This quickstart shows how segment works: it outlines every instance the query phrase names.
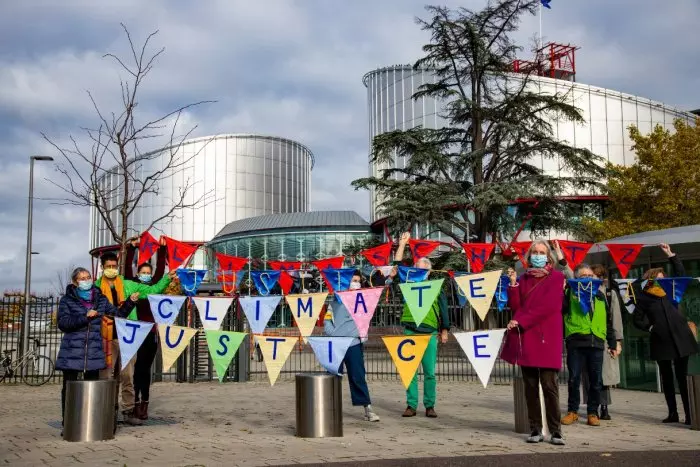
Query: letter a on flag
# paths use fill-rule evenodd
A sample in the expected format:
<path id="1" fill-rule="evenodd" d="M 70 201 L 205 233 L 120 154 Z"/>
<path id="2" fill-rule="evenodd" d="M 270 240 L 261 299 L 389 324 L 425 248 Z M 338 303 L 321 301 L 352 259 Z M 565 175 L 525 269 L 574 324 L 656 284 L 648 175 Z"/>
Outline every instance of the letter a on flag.
<path id="1" fill-rule="evenodd" d="M 325 292 L 322 293 L 304 294 L 295 294 L 285 296 L 287 302 L 291 309 L 292 315 L 305 343 L 313 331 L 328 294 Z"/>
<path id="2" fill-rule="evenodd" d="M 431 338 L 437 338 L 436 336 L 428 335 L 406 335 L 402 336 L 384 336 L 382 338 L 396 366 L 404 387 L 407 389 L 416 372 L 429 343 Z"/>
<path id="3" fill-rule="evenodd" d="M 505 331 L 504 329 L 454 333 L 454 335 L 463 351 L 464 351 L 483 385 L 485 389 L 488 384 L 495 361 L 499 353 Z"/>
<path id="4" fill-rule="evenodd" d="M 247 319 L 253 334 L 263 334 L 271 317 L 279 303 L 282 297 L 275 294 L 275 296 L 261 296 L 239 297 L 239 303 Z"/>
<path id="5" fill-rule="evenodd" d="M 160 338 L 162 357 L 162 371 L 164 372 L 170 368 L 189 344 L 193 336 L 197 333 L 197 329 L 178 326 L 165 326 L 164 328 L 160 328 L 158 333 Z"/>
<path id="6" fill-rule="evenodd" d="M 192 297 L 199 314 L 202 327 L 206 330 L 219 330 L 222 322 L 226 315 L 233 301 L 233 297 L 229 298 L 211 297 L 207 298 L 201 297 Z"/>
<path id="7" fill-rule="evenodd" d="M 414 283 L 403 283 L 399 285 L 404 299 L 414 319 L 416 326 L 420 326 L 440 293 L 444 280 L 443 278 L 438 280 L 426 281 Z"/>
<path id="8" fill-rule="evenodd" d="M 150 331 L 154 324 L 140 321 L 133 321 L 121 318 L 115 318 L 115 327 L 119 342 L 121 366 L 122 371 L 127 366 L 130 361 L 135 355 Z"/>
<path id="9" fill-rule="evenodd" d="M 309 344 L 312 348 L 321 366 L 331 373 L 338 375 L 338 371 L 347 351 L 354 339 L 353 337 L 309 337 Z"/>
<path id="10" fill-rule="evenodd" d="M 455 277 L 454 280 L 465 295 L 470 304 L 476 311 L 481 320 L 484 321 L 488 313 L 493 298 L 498 286 L 501 274 L 500 270 L 458 277 Z"/>
<path id="11" fill-rule="evenodd" d="M 148 295 L 148 299 L 153 317 L 155 322 L 161 325 L 170 325 L 174 323 L 181 309 L 183 304 L 187 298 L 186 296 L 156 295 Z"/>
<path id="12" fill-rule="evenodd" d="M 246 336 L 246 333 L 237 332 L 206 330 L 205 333 L 210 355 L 214 364 L 216 374 L 220 382 L 222 382 L 228 368 L 240 345 Z"/>
<path id="13" fill-rule="evenodd" d="M 366 338 L 368 334 L 368 329 L 376 308 L 384 289 L 383 287 L 370 288 L 341 292 L 335 294 L 340 297 L 341 301 L 354 321 L 359 332 L 360 338 Z"/>
<path id="14" fill-rule="evenodd" d="M 271 386 L 273 386 L 278 378 L 280 372 L 297 342 L 298 337 L 259 336 L 255 336 L 256 341 L 260 348 L 268 373 Z"/>

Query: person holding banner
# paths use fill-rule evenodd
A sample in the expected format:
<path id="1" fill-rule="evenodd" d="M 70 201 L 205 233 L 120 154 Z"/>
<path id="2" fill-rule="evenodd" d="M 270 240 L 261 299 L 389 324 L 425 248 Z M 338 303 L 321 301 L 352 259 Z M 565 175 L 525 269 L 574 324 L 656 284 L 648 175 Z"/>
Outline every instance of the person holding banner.
<path id="1" fill-rule="evenodd" d="M 555 269 L 556 260 L 546 240 L 536 240 L 531 245 L 525 258 L 530 268 L 518 279 L 514 269 L 509 269 L 510 284 L 508 294 L 510 307 L 514 316 L 507 326 L 508 330 L 501 354 L 503 360 L 521 367 L 525 388 L 525 395 L 531 434 L 526 441 L 530 443 L 538 443 L 544 440 L 542 433 L 543 424 L 539 393 L 539 387 L 541 383 L 544 399 L 547 425 L 551 434 L 551 443 L 557 445 L 565 445 L 560 429 L 560 420 L 558 374 L 562 367 L 563 345 L 563 319 L 562 312 L 565 278 L 562 272 Z"/>
<path id="2" fill-rule="evenodd" d="M 631 283 L 630 297 L 635 306 L 633 318 L 635 327 L 650 333 L 650 358 L 656 361 L 659 369 L 668 410 L 668 416 L 662 423 L 679 423 L 679 418 L 675 393 L 674 374 L 678 383 L 685 414 L 685 425 L 691 425 L 691 419 L 687 379 L 689 357 L 698 352 L 698 344 L 685 317 L 681 314 L 657 280 L 665 278 L 664 268 L 652 268 L 645 272 L 641 280 Z M 659 246 L 668 258 L 675 278 L 683 277 L 686 273 L 682 263 L 666 243 Z"/>

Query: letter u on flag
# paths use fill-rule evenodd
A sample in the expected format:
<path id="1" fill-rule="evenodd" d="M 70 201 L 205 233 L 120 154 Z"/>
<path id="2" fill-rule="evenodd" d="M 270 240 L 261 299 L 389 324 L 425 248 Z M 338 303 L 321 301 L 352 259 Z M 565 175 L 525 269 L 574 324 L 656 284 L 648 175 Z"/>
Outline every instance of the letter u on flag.
<path id="1" fill-rule="evenodd" d="M 175 321 L 182 307 L 183 303 L 187 300 L 187 296 L 175 295 L 148 295 L 148 299 L 153 317 L 155 322 L 160 325 L 172 325 Z"/>
<path id="2" fill-rule="evenodd" d="M 297 337 L 259 336 L 255 336 L 256 341 L 260 348 L 267 371 L 271 386 L 273 386 L 278 378 L 281 370 L 295 346 L 297 341 Z"/>
<path id="3" fill-rule="evenodd" d="M 164 372 L 171 367 L 189 344 L 193 336 L 197 333 L 197 329 L 178 326 L 165 326 L 164 328 L 160 328 L 158 333 L 160 338 L 162 357 L 162 371 Z"/>
<path id="4" fill-rule="evenodd" d="M 222 322 L 226 315 L 233 301 L 233 297 L 191 297 L 198 311 L 202 327 L 206 330 L 219 330 Z"/>
<path id="5" fill-rule="evenodd" d="M 197 291 L 203 280 L 208 270 L 184 269 L 178 269 L 176 273 L 181 284 L 181 287 L 186 296 L 192 297 L 192 296 L 196 295 Z"/>
<path id="6" fill-rule="evenodd" d="M 444 279 L 426 281 L 415 283 L 405 283 L 399 285 L 405 302 L 409 309 L 413 317 L 416 326 L 420 326 L 431 309 L 434 302 L 440 294 Z"/>
<path id="7" fill-rule="evenodd" d="M 309 337 L 309 344 L 312 348 L 321 366 L 329 372 L 338 375 L 338 371 L 347 351 L 354 339 L 353 337 Z"/>
<path id="8" fill-rule="evenodd" d="M 238 301 L 247 319 L 253 334 L 263 334 L 272 315 L 276 309 L 282 297 L 277 295 L 264 297 L 259 296 L 239 297 Z"/>
<path id="9" fill-rule="evenodd" d="M 247 334 L 238 332 L 220 331 L 207 330 L 205 333 L 210 355 L 215 368 L 216 374 L 220 382 L 222 382 L 230 363 Z"/>
<path id="10" fill-rule="evenodd" d="M 384 290 L 383 286 L 342 292 L 338 292 L 337 295 L 354 321 L 358 329 L 361 338 L 366 338 L 368 334 L 368 329 L 380 298 Z"/>
<path id="11" fill-rule="evenodd" d="M 140 321 L 133 321 L 121 318 L 115 318 L 115 327 L 119 342 L 120 357 L 122 370 L 127 366 L 130 361 L 136 354 L 139 348 L 149 333 L 154 324 Z"/>
<path id="12" fill-rule="evenodd" d="M 501 270 L 497 270 L 484 273 L 458 277 L 455 277 L 455 281 L 466 297 L 470 304 L 475 310 L 482 321 L 484 321 L 487 315 L 500 280 L 501 274 Z"/>
<path id="13" fill-rule="evenodd" d="M 292 315 L 305 343 L 307 342 L 307 338 L 312 334 L 315 326 L 328 294 L 324 291 L 323 293 L 303 294 L 299 294 L 287 295 L 285 298 L 292 311 Z"/>
<path id="14" fill-rule="evenodd" d="M 280 271 L 265 270 L 267 271 L 251 271 L 251 275 L 254 284 L 260 295 L 265 296 L 269 295 L 271 291 L 277 283 L 280 277 L 281 273 Z"/>
<path id="15" fill-rule="evenodd" d="M 383 336 L 382 338 L 388 350 L 400 376 L 404 387 L 407 389 L 416 372 L 429 343 L 431 338 L 437 338 L 437 336 L 427 335 L 405 335 L 403 336 Z"/>
<path id="16" fill-rule="evenodd" d="M 495 361 L 498 356 L 503 339 L 505 329 L 494 329 L 496 330 L 454 333 L 454 335 L 463 351 L 464 351 L 483 385 L 485 389 L 488 384 Z"/>

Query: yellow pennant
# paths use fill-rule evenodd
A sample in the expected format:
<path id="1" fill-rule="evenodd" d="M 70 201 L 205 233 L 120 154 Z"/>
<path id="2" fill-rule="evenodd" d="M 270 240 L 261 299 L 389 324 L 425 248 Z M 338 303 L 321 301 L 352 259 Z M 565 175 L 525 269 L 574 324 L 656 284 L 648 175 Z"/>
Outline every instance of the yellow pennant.
<path id="1" fill-rule="evenodd" d="M 433 335 L 420 335 L 388 336 L 382 338 L 396 366 L 405 388 L 407 389 L 416 372 L 429 343 Z"/>
<path id="2" fill-rule="evenodd" d="M 484 321 L 488 313 L 501 276 L 501 271 L 497 270 L 484 273 L 455 277 L 454 280 L 467 298 L 470 304 L 476 311 L 481 320 Z"/>
<path id="3" fill-rule="evenodd" d="M 315 326 L 328 294 L 325 292 L 322 293 L 302 294 L 294 294 L 285 296 L 287 302 L 291 309 L 292 315 L 301 334 L 305 343 L 307 342 L 307 338 L 312 334 Z"/>
<path id="4" fill-rule="evenodd" d="M 281 370 L 288 358 L 298 340 L 298 337 L 290 337 L 272 336 L 256 335 L 255 339 L 260 348 L 267 370 L 271 386 L 273 386 L 278 378 Z"/>
<path id="5" fill-rule="evenodd" d="M 161 346 L 162 358 L 162 368 L 163 372 L 169 369 L 175 362 L 180 355 L 189 344 L 193 336 L 197 333 L 197 329 L 172 325 L 167 326 L 159 326 L 158 331 Z"/>

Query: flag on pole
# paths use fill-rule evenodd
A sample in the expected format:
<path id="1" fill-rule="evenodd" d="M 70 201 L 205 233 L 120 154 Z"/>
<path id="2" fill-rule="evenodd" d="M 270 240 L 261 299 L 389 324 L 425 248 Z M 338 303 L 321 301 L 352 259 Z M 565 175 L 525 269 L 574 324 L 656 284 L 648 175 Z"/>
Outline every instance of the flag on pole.
<path id="1" fill-rule="evenodd" d="M 551 0 L 540 0 L 541 5 L 545 8 L 550 9 L 551 9 L 550 2 L 551 4 Z"/>

